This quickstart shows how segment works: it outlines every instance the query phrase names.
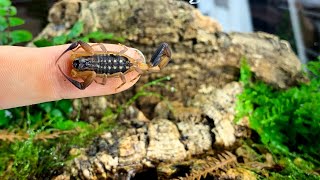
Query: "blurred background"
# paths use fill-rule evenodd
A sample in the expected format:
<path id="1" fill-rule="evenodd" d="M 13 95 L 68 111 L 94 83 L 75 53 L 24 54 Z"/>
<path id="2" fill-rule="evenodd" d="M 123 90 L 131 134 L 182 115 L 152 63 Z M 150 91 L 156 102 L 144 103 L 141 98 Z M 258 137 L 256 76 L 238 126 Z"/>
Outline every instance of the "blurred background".
<path id="1" fill-rule="evenodd" d="M 224 31 L 229 32 L 235 31 L 240 32 L 245 32 L 262 31 L 277 35 L 282 39 L 289 41 L 291 45 L 298 55 L 303 64 L 319 56 L 320 56 L 320 47 L 319 43 L 320 35 L 320 0 L 184 0 L 190 3 L 190 2 L 204 14 L 218 20 L 223 27 Z M 21 28 L 31 31 L 35 37 L 47 23 L 47 16 L 49 8 L 51 7 L 56 0 L 13 0 L 13 5 L 18 8 L 18 17 L 21 17 L 27 21 Z M 195 4 L 191 2 L 196 2 Z"/>

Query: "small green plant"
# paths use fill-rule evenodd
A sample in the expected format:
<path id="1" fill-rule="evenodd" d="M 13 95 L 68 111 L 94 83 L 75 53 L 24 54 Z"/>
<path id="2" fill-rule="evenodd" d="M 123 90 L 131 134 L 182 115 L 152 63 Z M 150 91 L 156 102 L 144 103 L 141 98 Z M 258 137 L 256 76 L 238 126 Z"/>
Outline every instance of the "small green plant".
<path id="1" fill-rule="evenodd" d="M 42 130 L 47 129 L 53 128 L 63 130 L 67 130 L 72 129 L 82 124 L 79 122 L 74 122 L 69 120 L 69 114 L 73 111 L 71 101 L 69 100 L 62 100 L 60 101 L 43 103 L 32 106 L 23 107 L 15 108 L 7 110 L 0 110 L 0 129 L 22 129 L 26 130 L 31 128 L 33 129 L 37 129 L 41 128 Z"/>
<path id="2" fill-rule="evenodd" d="M 0 45 L 12 45 L 29 41 L 32 39 L 32 35 L 29 31 L 23 30 L 11 30 L 13 26 L 14 27 L 24 24 L 24 20 L 14 16 L 18 13 L 15 7 L 11 5 L 11 1 L 9 0 L 1 0 L 0 3 Z"/>
<path id="3" fill-rule="evenodd" d="M 81 40 L 85 42 L 89 42 L 89 40 L 91 40 L 95 42 L 101 42 L 104 40 L 109 40 L 118 42 L 122 42 L 121 43 L 125 41 L 125 39 L 121 37 L 117 37 L 112 33 L 105 33 L 101 31 L 98 31 L 92 32 L 82 37 L 80 37 L 83 31 L 83 26 L 84 26 L 83 22 L 80 21 L 75 23 L 68 34 L 63 34 L 59 36 L 54 37 L 52 40 L 44 39 L 40 39 L 35 41 L 34 44 L 38 47 L 43 47 L 57 45 L 65 44 L 74 40 Z"/>
<path id="4" fill-rule="evenodd" d="M 123 112 L 123 110 L 127 108 L 131 105 L 139 98 L 145 96 L 150 96 L 157 97 L 161 99 L 165 98 L 160 94 L 149 90 L 147 88 L 152 86 L 159 87 L 170 88 L 164 83 L 162 82 L 166 81 L 170 81 L 172 77 L 168 76 L 164 76 L 166 77 L 159 78 L 149 82 L 140 87 L 136 93 L 124 104 L 119 106 L 117 109 L 115 114 L 110 110 L 108 109 L 105 114 L 105 117 L 110 117 L 108 116 L 114 117 Z M 173 86 L 169 89 L 174 90 Z"/>
<path id="5" fill-rule="evenodd" d="M 47 139 L 45 142 L 36 140 L 35 138 L 41 131 L 28 130 L 30 137 L 25 140 L 15 140 L 14 142 L 2 141 L 0 144 L 0 179 L 10 179 L 10 177 L 14 177 L 17 179 L 43 179 L 47 178 L 53 174 L 56 174 L 65 164 L 69 160 L 74 157 L 69 157 L 69 150 L 74 147 L 84 147 L 98 134 L 112 129 L 115 127 L 115 123 L 109 123 L 108 124 L 104 123 L 97 125 L 89 125 L 82 128 L 77 132 L 71 133 L 73 134 L 60 135 L 52 139 Z"/>
<path id="6" fill-rule="evenodd" d="M 320 83 L 319 79 L 320 75 L 320 58 L 317 62 L 312 62 L 308 64 L 310 83 L 304 84 L 284 90 L 277 90 L 262 82 L 253 82 L 250 69 L 245 59 L 243 59 L 240 73 L 241 75 L 240 81 L 243 83 L 244 87 L 243 93 L 238 96 L 237 108 L 237 120 L 245 116 L 249 117 L 250 127 L 258 133 L 262 142 L 273 154 L 282 156 L 295 158 L 302 157 L 316 165 L 320 165 L 320 144 L 317 143 L 320 138 Z M 287 166 L 290 161 L 286 160 Z"/>
<path id="7" fill-rule="evenodd" d="M 139 97 L 146 96 L 153 96 L 161 98 L 164 98 L 161 94 L 153 92 L 148 91 L 147 88 L 151 86 L 157 86 L 161 87 L 168 88 L 166 84 L 162 82 L 166 81 L 170 81 L 171 79 L 171 77 L 170 76 L 166 76 L 161 78 L 160 78 L 149 82 L 140 87 L 137 93 L 132 97 L 128 100 L 128 102 L 124 105 L 124 109 L 125 108 L 129 106 L 135 102 Z"/>

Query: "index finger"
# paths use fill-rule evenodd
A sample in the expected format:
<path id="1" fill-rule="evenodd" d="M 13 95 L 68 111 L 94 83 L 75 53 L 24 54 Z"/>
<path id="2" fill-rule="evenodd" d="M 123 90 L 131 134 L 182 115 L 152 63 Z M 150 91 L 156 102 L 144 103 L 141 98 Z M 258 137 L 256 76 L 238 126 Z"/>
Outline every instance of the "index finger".
<path id="1" fill-rule="evenodd" d="M 20 47 L 10 46 L 1 46 L 0 51 L 1 66 L 0 67 L 0 109 L 4 109 L 8 108 L 64 99 L 79 98 L 84 97 L 106 95 L 117 93 L 127 89 L 133 85 L 139 78 L 132 82 L 129 81 L 137 76 L 138 72 L 132 71 L 125 75 L 127 82 L 124 86 L 117 90 L 116 89 L 122 82 L 120 78 L 114 77 L 107 79 L 106 85 L 97 84 L 94 82 L 84 90 L 79 90 L 68 81 L 66 79 L 60 72 L 58 67 L 55 63 L 60 54 L 67 49 L 69 45 L 62 45 L 60 46 L 56 46 L 41 48 Z M 71 60 L 70 58 L 71 52 L 68 52 L 58 61 L 62 69 L 66 74 L 70 75 L 71 68 Z M 143 55 L 134 49 L 128 48 L 127 52 L 124 53 L 133 58 L 143 58 Z M 124 47 L 117 45 L 109 44 L 105 44 L 105 46 L 108 50 L 117 51 L 121 50 Z"/>

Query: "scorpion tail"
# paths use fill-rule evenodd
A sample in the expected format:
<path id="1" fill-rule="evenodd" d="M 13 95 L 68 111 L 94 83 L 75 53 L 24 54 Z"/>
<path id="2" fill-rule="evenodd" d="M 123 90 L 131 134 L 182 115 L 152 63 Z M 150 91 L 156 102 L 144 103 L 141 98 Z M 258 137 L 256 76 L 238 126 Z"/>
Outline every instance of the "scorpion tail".
<path id="1" fill-rule="evenodd" d="M 168 44 L 166 43 L 161 43 L 160 45 L 155 52 L 152 57 L 150 61 L 150 62 L 153 67 L 155 66 L 159 66 L 161 70 L 164 66 L 166 66 L 169 61 L 170 61 L 171 57 L 171 51 Z"/>

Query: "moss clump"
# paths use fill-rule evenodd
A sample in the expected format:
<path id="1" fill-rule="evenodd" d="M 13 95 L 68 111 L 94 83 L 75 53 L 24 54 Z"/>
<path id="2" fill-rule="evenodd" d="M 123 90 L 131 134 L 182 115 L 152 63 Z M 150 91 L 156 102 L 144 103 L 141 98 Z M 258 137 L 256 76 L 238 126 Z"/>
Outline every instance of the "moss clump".
<path id="1" fill-rule="evenodd" d="M 237 120 L 245 116 L 249 117 L 250 127 L 258 133 L 261 141 L 274 155 L 278 155 L 279 159 L 279 163 L 284 161 L 285 170 L 279 173 L 273 174 L 278 177 L 284 176 L 287 177 L 295 177 L 304 178 L 312 169 L 306 169 L 293 163 L 293 158 L 304 158 L 309 167 L 320 166 L 320 144 L 316 142 L 320 139 L 320 79 L 320 59 L 308 64 L 310 82 L 306 84 L 300 84 L 299 86 L 290 88 L 285 90 L 277 90 L 262 82 L 257 82 L 252 80 L 252 75 L 249 67 L 245 60 L 242 61 L 241 76 L 240 80 L 244 85 L 244 89 L 243 93 L 239 95 L 237 106 Z"/>

